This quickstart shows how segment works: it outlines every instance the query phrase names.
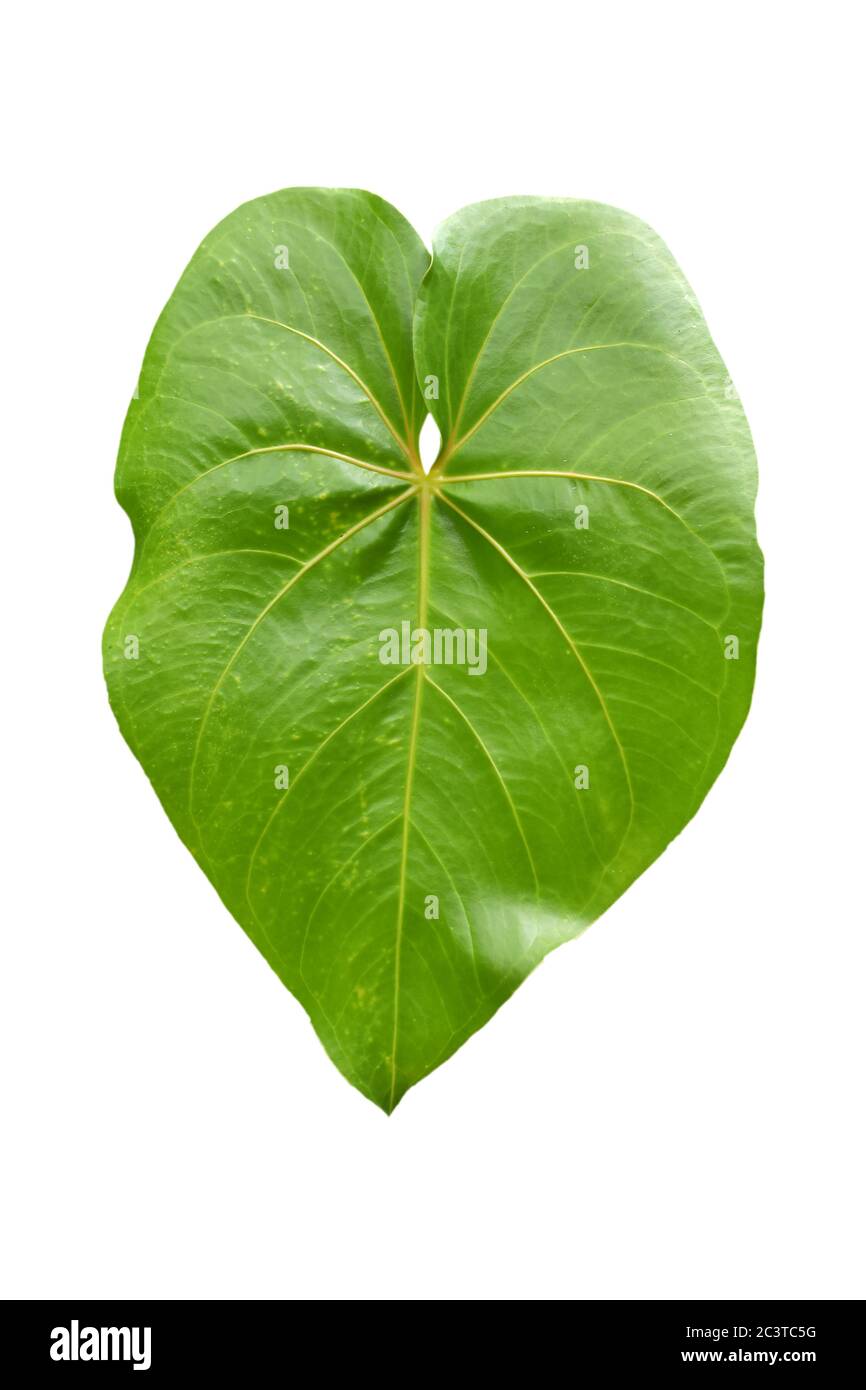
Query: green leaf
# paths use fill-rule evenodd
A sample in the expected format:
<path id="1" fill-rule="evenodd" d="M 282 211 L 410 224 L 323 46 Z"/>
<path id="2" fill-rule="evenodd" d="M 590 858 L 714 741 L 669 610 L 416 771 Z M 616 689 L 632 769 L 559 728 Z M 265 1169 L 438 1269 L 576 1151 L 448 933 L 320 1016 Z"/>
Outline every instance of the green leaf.
<path id="1" fill-rule="evenodd" d="M 506 199 L 469 207 L 443 224 L 430 257 L 397 211 L 367 192 L 297 189 L 262 198 L 235 211 L 202 243 L 157 323 L 122 437 L 116 491 L 136 530 L 134 570 L 105 630 L 105 664 L 113 710 L 177 830 L 242 926 L 305 1009 L 336 1066 L 385 1111 L 483 1024 L 550 949 L 578 934 L 627 888 L 689 820 L 723 765 L 749 706 L 761 609 L 761 560 L 754 533 L 755 466 L 746 420 L 691 292 L 666 248 L 644 224 L 612 208 L 570 200 Z M 430 475 L 419 465 L 418 432 L 429 405 L 444 442 Z"/>

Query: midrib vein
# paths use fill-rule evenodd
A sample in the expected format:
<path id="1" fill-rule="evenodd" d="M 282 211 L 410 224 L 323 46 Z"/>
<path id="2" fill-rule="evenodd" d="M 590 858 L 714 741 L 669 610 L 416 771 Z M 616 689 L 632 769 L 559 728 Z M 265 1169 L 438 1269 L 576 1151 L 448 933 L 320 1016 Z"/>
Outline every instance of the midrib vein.
<path id="1" fill-rule="evenodd" d="M 388 1108 L 390 1113 L 394 1109 L 397 1079 L 397 1060 L 402 939 L 405 915 L 406 883 L 410 826 L 410 813 L 424 684 L 424 666 L 420 662 L 417 667 L 416 686 L 411 725 L 403 806 L 403 819 L 395 946 L 393 1022 L 391 1053 L 391 1082 Z M 430 489 L 422 488 L 418 492 L 420 510 L 419 526 L 418 628 L 425 629 L 427 620 L 429 580 Z"/>

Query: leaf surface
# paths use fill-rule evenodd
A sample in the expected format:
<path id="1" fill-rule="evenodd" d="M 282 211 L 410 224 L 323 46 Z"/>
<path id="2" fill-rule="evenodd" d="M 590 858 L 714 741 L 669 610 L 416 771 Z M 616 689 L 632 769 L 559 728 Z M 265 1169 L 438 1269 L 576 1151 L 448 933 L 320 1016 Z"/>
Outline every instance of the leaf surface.
<path id="1" fill-rule="evenodd" d="M 691 292 L 663 243 L 640 221 L 608 207 L 569 200 L 509 199 L 471 206 L 442 224 L 431 259 L 405 219 L 380 199 L 358 191 L 292 189 L 238 208 L 200 246 L 156 326 L 121 441 L 116 491 L 136 530 L 134 570 L 105 630 L 105 665 L 113 709 L 177 830 L 242 926 L 305 1009 L 337 1067 L 386 1111 L 480 1027 L 551 948 L 573 937 L 623 892 L 689 820 L 724 763 L 750 703 L 761 603 L 761 561 L 754 534 L 755 463 L 744 415 Z M 429 405 L 444 447 L 428 477 L 419 465 L 418 434 Z"/>

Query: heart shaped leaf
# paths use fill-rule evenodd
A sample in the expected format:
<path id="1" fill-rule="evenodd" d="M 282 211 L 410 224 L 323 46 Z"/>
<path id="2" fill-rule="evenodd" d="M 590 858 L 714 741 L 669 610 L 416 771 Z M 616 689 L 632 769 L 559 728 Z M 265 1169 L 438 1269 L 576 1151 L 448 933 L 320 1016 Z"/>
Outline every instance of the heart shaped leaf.
<path id="1" fill-rule="evenodd" d="M 691 818 L 725 761 L 749 706 L 761 605 L 761 561 L 754 534 L 755 465 L 746 421 L 690 289 L 663 244 L 642 222 L 609 207 L 568 200 L 506 199 L 469 207 L 442 225 L 431 260 L 413 230 L 391 206 L 365 192 L 295 189 L 253 201 L 224 220 L 199 248 L 155 327 L 122 437 L 116 489 L 136 532 L 133 572 L 105 630 L 105 669 L 116 718 L 179 833 L 247 933 L 306 1010 L 336 1066 L 386 1111 L 481 1026 L 551 948 L 575 936 L 623 892 Z M 428 476 L 419 464 L 418 432 L 429 407 L 443 434 L 442 452 Z"/>

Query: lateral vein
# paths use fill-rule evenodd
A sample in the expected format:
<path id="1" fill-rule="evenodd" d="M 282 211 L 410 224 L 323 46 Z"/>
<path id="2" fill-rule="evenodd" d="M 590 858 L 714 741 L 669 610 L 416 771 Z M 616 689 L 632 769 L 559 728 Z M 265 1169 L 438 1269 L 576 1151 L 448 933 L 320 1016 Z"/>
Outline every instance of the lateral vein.
<path id="1" fill-rule="evenodd" d="M 302 566 L 265 606 L 259 613 L 234 650 L 219 676 L 206 705 L 199 727 L 190 768 L 188 800 L 190 818 L 195 822 L 192 805 L 194 779 L 204 733 L 217 695 L 228 673 L 260 624 L 282 598 L 315 566 L 353 536 L 392 509 L 400 505 L 419 490 L 414 485 L 358 522 L 331 542 Z"/>

